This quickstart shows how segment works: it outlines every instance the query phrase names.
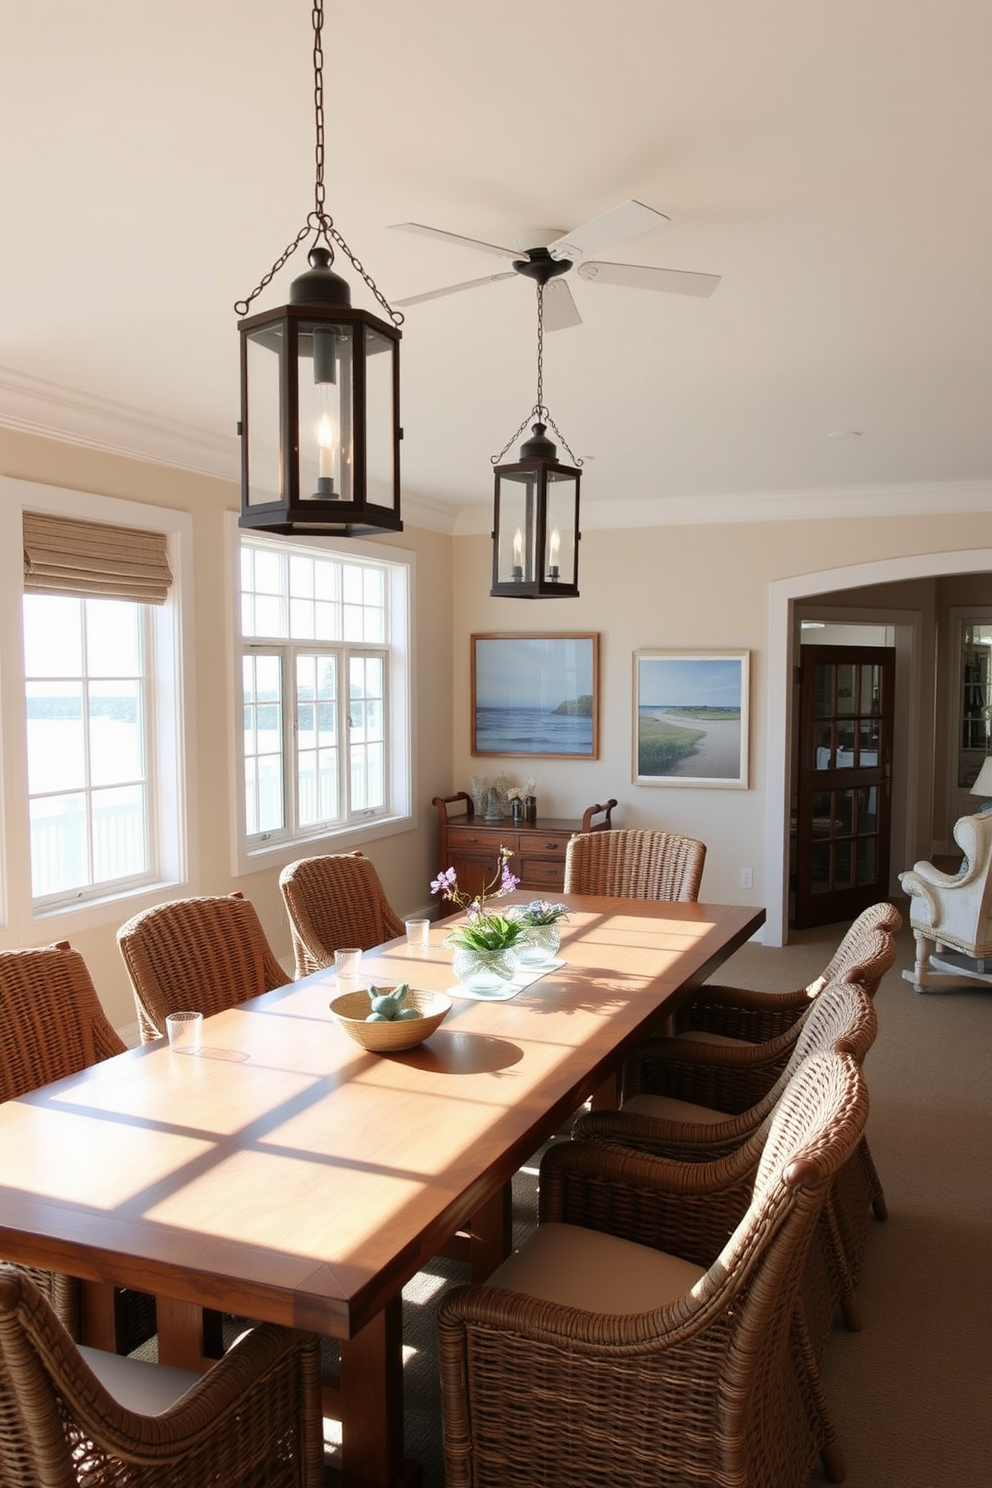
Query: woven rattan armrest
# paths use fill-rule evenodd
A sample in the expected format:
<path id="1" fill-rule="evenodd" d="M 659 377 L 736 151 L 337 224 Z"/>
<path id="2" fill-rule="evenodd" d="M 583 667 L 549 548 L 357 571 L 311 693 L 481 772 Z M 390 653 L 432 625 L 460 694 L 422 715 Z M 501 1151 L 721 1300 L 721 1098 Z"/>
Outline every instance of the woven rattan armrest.
<path id="1" fill-rule="evenodd" d="M 598 1230 L 668 1252 L 700 1266 L 709 1267 L 748 1208 L 765 1135 L 764 1128 L 727 1156 L 710 1161 L 682 1162 L 604 1142 L 566 1142 L 551 1146 L 540 1163 L 539 1222 L 563 1222 Z"/>
<path id="2" fill-rule="evenodd" d="M 625 1063 L 623 1071 L 623 1099 L 641 1093 L 662 1094 L 733 1114 L 747 1110 L 768 1093 L 786 1066 L 794 1049 L 799 1030 L 798 1026 L 761 1044 L 718 1044 L 674 1038 L 650 1038 L 638 1047 Z"/>
<path id="3" fill-rule="evenodd" d="M 590 1111 L 581 1113 L 573 1124 L 572 1135 L 575 1140 L 615 1143 L 677 1162 L 707 1162 L 732 1153 L 753 1133 L 755 1126 L 754 1107 L 717 1123 L 680 1122 L 639 1112 L 618 1111 Z M 770 1111 L 774 1106 L 775 1096 L 771 1093 L 760 1106 Z"/>
<path id="4" fill-rule="evenodd" d="M 812 998 L 809 990 L 805 988 L 779 993 L 770 993 L 740 987 L 705 984 L 679 1012 L 676 1018 L 677 1032 L 707 1031 L 755 1043 L 762 1043 L 788 1032 L 809 1008 Z"/>

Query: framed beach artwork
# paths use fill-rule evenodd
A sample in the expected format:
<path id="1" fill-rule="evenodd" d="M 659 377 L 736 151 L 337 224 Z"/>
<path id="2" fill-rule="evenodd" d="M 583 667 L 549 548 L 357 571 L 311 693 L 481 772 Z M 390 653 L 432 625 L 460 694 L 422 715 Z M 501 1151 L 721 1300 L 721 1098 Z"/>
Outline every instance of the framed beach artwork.
<path id="1" fill-rule="evenodd" d="M 596 759 L 598 755 L 598 634 L 499 634 L 476 634 L 471 637 L 472 754 L 485 755 Z"/>
<path id="2" fill-rule="evenodd" d="M 635 784 L 747 789 L 748 780 L 748 705 L 749 651 L 689 652 L 644 650 L 634 653 L 633 779 Z"/>

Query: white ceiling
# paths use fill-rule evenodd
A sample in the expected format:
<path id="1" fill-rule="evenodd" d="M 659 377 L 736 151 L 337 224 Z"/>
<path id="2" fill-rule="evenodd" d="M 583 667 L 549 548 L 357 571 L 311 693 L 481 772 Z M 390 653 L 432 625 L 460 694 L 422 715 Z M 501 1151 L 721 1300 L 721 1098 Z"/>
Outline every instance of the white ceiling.
<path id="1" fill-rule="evenodd" d="M 410 219 L 502 245 L 533 228 L 570 229 L 631 197 L 667 213 L 671 223 L 594 256 L 723 275 L 710 300 L 569 281 L 584 324 L 546 338 L 545 400 L 573 451 L 587 458 L 582 509 L 700 510 L 743 511 L 771 495 L 799 492 L 811 512 L 825 492 L 911 486 L 992 491 L 992 5 L 982 0 L 602 0 L 326 0 L 327 204 L 337 227 L 391 301 L 507 267 L 466 249 L 387 229 Z M 146 451 L 167 434 L 181 464 L 236 474 L 237 338 L 233 301 L 247 296 L 303 223 L 314 199 L 310 6 L 303 0 L 0 0 L 4 63 L 0 103 L 0 421 L 54 430 L 87 420 L 93 440 Z M 517 278 L 409 308 L 402 341 L 403 488 L 467 526 L 484 527 L 492 490 L 491 462 L 535 401 L 535 290 Z M 285 302 L 301 253 L 253 308 Z M 356 303 L 376 308 L 342 256 Z"/>

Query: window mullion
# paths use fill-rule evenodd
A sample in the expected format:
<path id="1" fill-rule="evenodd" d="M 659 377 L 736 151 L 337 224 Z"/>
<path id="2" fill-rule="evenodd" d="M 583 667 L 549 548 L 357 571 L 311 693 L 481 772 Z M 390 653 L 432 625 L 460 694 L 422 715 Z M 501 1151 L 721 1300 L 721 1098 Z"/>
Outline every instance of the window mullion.
<path id="1" fill-rule="evenodd" d="M 283 713 L 283 766 L 282 771 L 287 833 L 293 838 L 299 834 L 299 788 L 297 667 L 296 662 L 297 649 L 291 642 L 281 649 L 284 706 Z"/>
<path id="2" fill-rule="evenodd" d="M 80 602 L 81 658 L 81 701 L 83 754 L 87 860 L 87 888 L 91 891 L 96 881 L 94 805 L 93 800 L 91 744 L 90 690 L 87 605 L 85 599 Z"/>

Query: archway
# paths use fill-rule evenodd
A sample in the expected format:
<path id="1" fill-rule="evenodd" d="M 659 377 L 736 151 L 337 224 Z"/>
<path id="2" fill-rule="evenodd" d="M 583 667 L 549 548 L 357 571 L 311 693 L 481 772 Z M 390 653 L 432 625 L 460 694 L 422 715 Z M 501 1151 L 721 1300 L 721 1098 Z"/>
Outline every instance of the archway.
<path id="1" fill-rule="evenodd" d="M 811 596 L 910 579 L 939 577 L 992 570 L 992 549 L 972 549 L 944 553 L 922 554 L 879 560 L 773 581 L 769 586 L 769 688 L 767 724 L 766 882 L 768 890 L 764 944 L 778 946 L 786 944 L 788 923 L 789 804 L 792 683 L 795 654 L 793 612 L 796 602 Z"/>

